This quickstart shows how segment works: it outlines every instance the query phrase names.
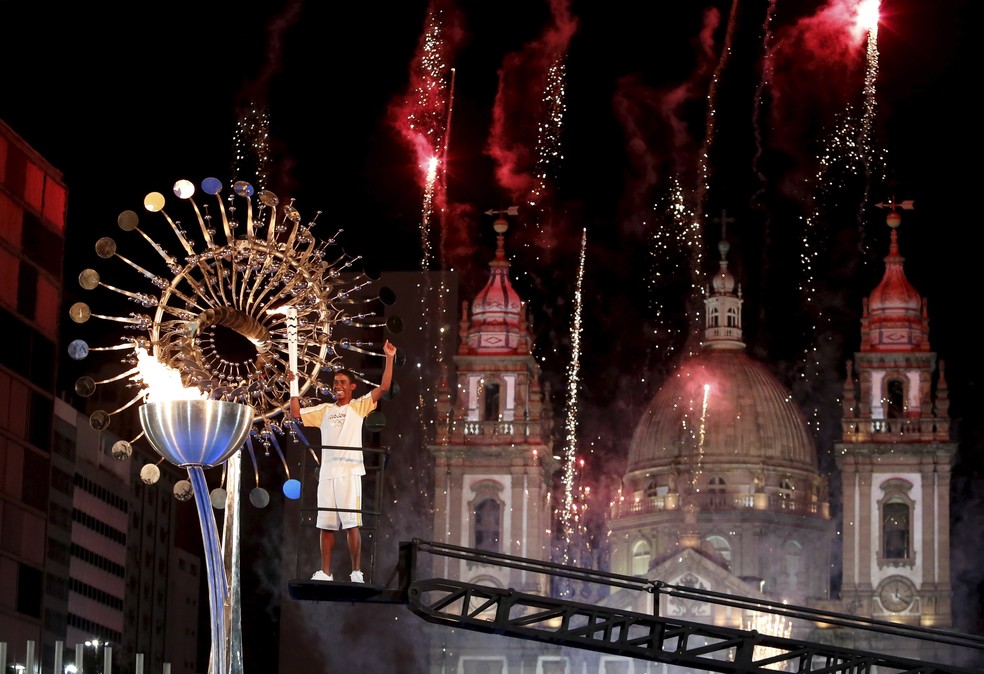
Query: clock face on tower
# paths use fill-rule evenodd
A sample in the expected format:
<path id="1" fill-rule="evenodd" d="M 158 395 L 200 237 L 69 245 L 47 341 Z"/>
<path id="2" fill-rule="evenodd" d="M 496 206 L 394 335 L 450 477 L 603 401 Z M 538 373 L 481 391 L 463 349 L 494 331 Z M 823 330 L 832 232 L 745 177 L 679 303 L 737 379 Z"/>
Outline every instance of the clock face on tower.
<path id="1" fill-rule="evenodd" d="M 884 580 L 880 586 L 878 593 L 879 598 L 884 608 L 889 611 L 894 612 L 900 612 L 910 607 L 916 595 L 915 587 L 908 579 L 901 576 L 893 576 Z"/>

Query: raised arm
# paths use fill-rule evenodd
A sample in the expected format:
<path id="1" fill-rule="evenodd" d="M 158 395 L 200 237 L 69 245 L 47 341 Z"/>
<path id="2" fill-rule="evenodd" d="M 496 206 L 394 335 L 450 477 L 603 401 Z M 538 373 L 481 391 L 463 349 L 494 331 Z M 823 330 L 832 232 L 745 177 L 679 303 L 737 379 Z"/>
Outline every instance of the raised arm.
<path id="1" fill-rule="evenodd" d="M 389 390 L 391 386 L 394 362 L 397 348 L 387 340 L 383 346 L 383 350 L 385 357 L 385 365 L 381 381 L 379 386 L 372 389 L 371 394 L 373 401 L 376 402 L 382 397 L 383 393 Z"/>

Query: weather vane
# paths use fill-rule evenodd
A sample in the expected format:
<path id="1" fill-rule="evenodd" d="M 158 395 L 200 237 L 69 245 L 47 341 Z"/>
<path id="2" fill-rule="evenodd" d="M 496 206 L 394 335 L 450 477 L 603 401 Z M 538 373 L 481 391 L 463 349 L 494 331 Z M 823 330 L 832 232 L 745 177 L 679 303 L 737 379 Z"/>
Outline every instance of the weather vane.
<path id="1" fill-rule="evenodd" d="M 876 208 L 889 209 L 890 211 L 886 219 L 888 225 L 893 229 L 899 226 L 901 222 L 901 216 L 898 212 L 898 209 L 909 210 L 914 210 L 914 200 L 895 201 L 894 195 L 888 202 L 880 202 L 875 204 Z"/>

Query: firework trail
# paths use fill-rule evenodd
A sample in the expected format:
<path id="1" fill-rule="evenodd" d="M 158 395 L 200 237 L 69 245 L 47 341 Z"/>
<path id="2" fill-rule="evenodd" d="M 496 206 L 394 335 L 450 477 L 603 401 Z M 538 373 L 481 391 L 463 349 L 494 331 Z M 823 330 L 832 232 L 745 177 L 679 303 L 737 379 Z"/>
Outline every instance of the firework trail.
<path id="1" fill-rule="evenodd" d="M 233 137 L 233 157 L 231 169 L 233 180 L 243 180 L 251 183 L 258 189 L 270 189 L 270 169 L 272 162 L 272 154 L 270 144 L 270 112 L 267 104 L 271 82 L 282 69 L 284 35 L 287 29 L 296 23 L 300 15 L 302 7 L 300 0 L 293 0 L 267 24 L 267 41 L 266 60 L 263 68 L 254 79 L 250 81 L 240 94 L 241 103 L 237 105 L 237 119 Z M 276 188 L 280 191 L 289 190 L 290 180 L 286 174 L 278 177 L 281 184 Z M 286 168 L 291 163 L 283 160 L 279 165 Z"/>
<path id="2" fill-rule="evenodd" d="M 652 333 L 648 344 L 646 373 L 653 373 L 657 364 L 667 367 L 676 360 L 674 355 L 686 340 L 689 330 L 689 321 L 680 322 L 679 317 L 686 307 L 669 304 L 670 300 L 690 297 L 692 278 L 687 263 L 689 252 L 696 243 L 693 238 L 697 231 L 694 225 L 693 212 L 688 207 L 684 191 L 678 178 L 670 179 L 668 194 L 653 208 L 653 219 L 667 224 L 652 228 L 652 233 L 648 235 L 649 272 L 647 279 L 647 292 Z M 647 383 L 660 381 L 662 377 L 647 377 Z"/>
<path id="3" fill-rule="evenodd" d="M 878 71 L 878 49 L 877 45 L 879 10 L 880 0 L 866 0 L 859 6 L 858 23 L 863 26 L 868 26 L 867 35 L 866 62 L 863 96 L 863 105 L 858 142 L 864 163 L 865 175 L 864 193 L 859 205 L 857 221 L 860 229 L 862 246 L 866 246 L 866 237 L 864 233 L 864 222 L 865 210 L 870 198 L 872 175 L 876 168 L 877 153 L 874 142 L 873 131 L 877 105 L 875 96 Z"/>
<path id="4" fill-rule="evenodd" d="M 701 217 L 694 209 L 698 184 L 706 184 L 706 157 L 713 132 L 714 91 L 710 94 L 709 132 L 701 149 L 687 126 L 687 110 L 702 100 L 717 63 L 717 78 L 727 63 L 727 52 L 716 59 L 713 36 L 720 24 L 720 15 L 715 9 L 703 13 L 703 23 L 697 40 L 696 67 L 686 81 L 665 89 L 651 89 L 636 76 L 628 75 L 618 79 L 613 108 L 626 138 L 626 154 L 632 164 L 620 207 L 620 222 L 636 228 L 646 243 L 651 263 L 647 285 L 650 292 L 654 339 L 648 349 L 648 361 L 655 355 L 667 365 L 673 359 L 663 357 L 680 349 L 700 324 L 703 278 L 700 268 L 703 245 Z M 685 316 L 683 329 L 671 323 L 673 316 Z M 666 301 L 681 299 L 681 306 L 669 308 Z M 657 188 L 665 174 L 667 187 Z"/>
<path id="5" fill-rule="evenodd" d="M 694 353 L 700 343 L 704 277 L 703 266 L 703 224 L 711 175 L 710 155 L 715 137 L 717 110 L 717 92 L 721 79 L 730 59 L 737 17 L 738 0 L 733 0 L 725 36 L 718 62 L 712 74 L 708 89 L 704 141 L 697 158 L 697 184 L 695 196 L 695 212 L 694 223 L 696 244 L 691 250 L 691 271 L 693 275 L 693 291 L 689 303 L 689 313 L 691 317 L 689 353 Z M 709 10 L 709 14 L 715 17 L 707 23 L 716 27 L 718 18 L 716 10 Z M 710 39 L 711 33 L 705 32 L 705 39 Z"/>
<path id="6" fill-rule="evenodd" d="M 565 112 L 566 58 L 570 41 L 577 28 L 577 21 L 569 13 L 569 0 L 552 0 L 550 4 L 552 21 L 541 37 L 525 46 L 521 51 L 506 55 L 504 59 L 493 109 L 493 121 L 486 150 L 496 164 L 496 180 L 512 202 L 526 204 L 538 214 L 531 222 L 536 229 L 533 236 L 518 240 L 520 247 L 531 247 L 531 239 L 539 249 L 535 256 L 548 253 L 559 238 L 551 235 L 544 229 L 553 225 L 550 213 L 550 184 L 562 159 L 561 138 Z"/>
<path id="7" fill-rule="evenodd" d="M 233 136 L 233 156 L 232 175 L 233 181 L 243 180 L 252 184 L 258 189 L 266 189 L 269 185 L 269 175 L 271 159 L 269 138 L 270 132 L 270 115 L 267 108 L 255 102 L 250 102 L 238 116 Z"/>
<path id="8" fill-rule="evenodd" d="M 819 139 L 814 156 L 796 158 L 793 163 L 816 167 L 799 181 L 791 184 L 799 194 L 806 194 L 806 216 L 801 219 L 800 262 L 802 277 L 800 290 L 812 324 L 806 327 L 812 343 L 805 348 L 797 388 L 815 389 L 824 385 L 825 373 L 833 370 L 823 365 L 838 348 L 836 331 L 832 329 L 833 313 L 827 310 L 841 299 L 821 288 L 822 260 L 832 263 L 828 255 L 834 245 L 833 228 L 844 221 L 844 213 L 855 211 L 859 251 L 867 247 L 863 219 L 873 176 L 877 172 L 880 159 L 873 137 L 876 105 L 875 82 L 877 75 L 877 0 L 832 0 L 781 32 L 771 53 L 774 144 L 791 152 L 793 145 L 805 146 L 793 136 L 804 133 Z M 812 390 L 799 396 L 813 408 L 807 411 L 808 423 L 815 432 L 820 429 L 823 394 Z M 863 103 L 860 114 L 853 103 L 863 68 Z M 821 97 L 815 84 L 804 89 L 802 81 L 823 82 L 826 95 Z M 860 208 L 854 205 L 851 196 L 860 192 Z M 867 41 L 867 56 L 861 50 Z M 815 128 L 803 125 L 809 121 Z"/>
<path id="9" fill-rule="evenodd" d="M 751 199 L 754 206 L 767 189 L 767 178 L 762 172 L 759 165 L 763 151 L 763 143 L 761 129 L 761 110 L 766 90 L 772 79 L 774 68 L 773 38 L 771 27 L 775 12 L 776 0 L 770 0 L 762 26 L 763 42 L 762 75 L 757 85 L 753 101 L 753 115 L 752 122 L 755 145 L 752 168 L 759 182 L 759 188 Z"/>
<path id="10" fill-rule="evenodd" d="M 706 383 L 702 387 L 702 394 L 699 421 L 697 428 L 697 450 L 694 454 L 694 467 L 692 471 L 690 489 L 691 493 L 697 493 L 699 490 L 697 486 L 702 469 L 703 457 L 705 445 L 708 406 L 711 389 L 710 385 Z"/>
<path id="11" fill-rule="evenodd" d="M 566 440 L 563 477 L 564 503 L 561 512 L 562 533 L 565 542 L 563 563 L 568 563 L 572 547 L 575 523 L 571 523 L 576 515 L 576 506 L 574 500 L 574 484 L 577 446 L 578 388 L 580 373 L 580 341 L 582 330 L 581 322 L 583 301 L 582 290 L 586 253 L 587 237 L 586 229 L 582 231 L 581 248 L 574 301 L 575 306 L 572 329 L 572 353 L 567 372 L 568 381 L 567 390 L 568 398 L 567 407 Z"/>
<path id="12" fill-rule="evenodd" d="M 461 36 L 456 13 L 441 6 L 440 2 L 432 2 L 428 8 L 417 52 L 410 69 L 410 80 L 407 93 L 390 107 L 391 121 L 415 157 L 420 171 L 420 182 L 423 195 L 420 226 L 422 252 L 421 267 L 424 272 L 431 268 L 433 251 L 432 219 L 435 209 L 444 209 L 445 163 L 447 153 L 446 138 L 450 125 L 449 83 L 451 69 L 449 64 Z"/>
<path id="13" fill-rule="evenodd" d="M 422 198 L 420 223 L 422 280 L 419 286 L 422 307 L 430 293 L 435 291 L 426 273 L 434 267 L 434 236 L 432 225 L 436 211 L 441 227 L 439 245 L 444 247 L 447 205 L 446 192 L 446 165 L 451 124 L 451 91 L 453 84 L 453 70 L 450 66 L 462 38 L 459 14 L 447 1 L 433 0 L 428 6 L 417 51 L 410 65 L 407 93 L 390 103 L 389 120 L 407 146 L 417 162 Z M 425 349 L 420 361 L 436 364 L 439 370 L 444 360 L 444 341 L 449 332 L 447 328 L 446 285 L 443 273 L 445 263 L 439 259 L 437 266 L 442 270 L 441 279 L 436 290 L 439 294 L 438 315 L 423 325 Z M 424 368 L 417 368 L 420 377 L 419 422 L 425 438 L 429 419 L 436 397 L 430 393 L 434 382 L 426 381 Z"/>

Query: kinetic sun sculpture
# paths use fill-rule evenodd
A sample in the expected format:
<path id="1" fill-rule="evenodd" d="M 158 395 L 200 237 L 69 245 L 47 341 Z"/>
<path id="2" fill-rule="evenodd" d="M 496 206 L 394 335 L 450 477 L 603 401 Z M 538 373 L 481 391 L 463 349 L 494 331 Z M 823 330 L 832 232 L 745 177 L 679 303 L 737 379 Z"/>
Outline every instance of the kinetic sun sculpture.
<path id="1" fill-rule="evenodd" d="M 194 200 L 195 186 L 187 179 L 176 182 L 172 191 L 192 214 L 200 244 L 183 224 L 165 211 L 166 197 L 154 191 L 144 198 L 144 208 L 162 219 L 152 227 L 164 231 L 182 251 L 178 258 L 141 227 L 137 212 L 126 210 L 118 218 L 119 229 L 140 236 L 167 271 L 158 274 L 119 253 L 113 238 L 101 237 L 94 247 L 99 258 L 122 261 L 150 286 L 150 291 L 132 291 L 103 282 L 95 269 L 84 269 L 78 279 L 85 290 L 104 288 L 136 303 L 142 310 L 119 316 L 92 313 L 88 304 L 79 301 L 68 310 L 73 322 L 84 323 L 94 318 L 117 323 L 134 333 L 115 346 L 91 347 L 81 339 L 69 344 L 69 356 L 80 361 L 92 351 L 122 352 L 123 372 L 99 381 L 85 375 L 76 381 L 76 393 L 90 397 L 100 385 L 123 381 L 136 382 L 137 393 L 115 411 L 96 410 L 89 417 L 94 430 L 107 429 L 113 416 L 139 402 L 143 434 L 162 458 L 187 469 L 190 479 L 174 486 L 178 499 L 196 498 L 206 555 L 212 615 L 212 662 L 216 672 L 241 671 L 238 622 L 230 626 L 230 612 L 238 617 L 238 449 L 246 443 L 258 482 L 249 499 L 263 508 L 270 499 L 260 485 L 252 441 L 276 450 L 289 477 L 282 490 L 290 498 L 300 497 L 300 482 L 291 479 L 276 435 L 288 434 L 296 441 L 296 429 L 285 421 L 289 397 L 314 393 L 331 394 L 318 383 L 322 372 L 340 370 L 342 354 L 348 350 L 382 358 L 369 343 L 347 339 L 342 332 L 384 327 L 399 333 L 403 324 L 396 316 L 383 323 L 375 319 L 379 304 L 391 304 L 394 299 L 389 289 L 370 294 L 374 278 L 352 267 L 362 258 L 329 251 L 342 231 L 320 244 L 312 234 L 314 220 L 304 224 L 292 201 L 282 206 L 274 193 L 239 180 L 223 198 L 221 181 L 206 177 L 200 189 L 215 201 L 201 205 Z M 228 498 L 226 550 L 234 557 L 223 569 L 217 530 L 208 504 L 221 509 Z M 228 496 L 217 488 L 209 499 L 202 469 L 224 464 L 230 487 Z M 124 460 L 132 454 L 131 440 L 114 444 L 113 455 Z M 157 465 L 147 464 L 140 477 L 150 485 L 160 477 Z M 233 607 L 222 605 L 229 597 L 227 571 L 233 575 Z"/>
<path id="2" fill-rule="evenodd" d="M 164 211 L 165 197 L 156 191 L 145 196 L 144 209 L 161 215 L 184 255 L 179 259 L 141 228 L 137 212 L 126 210 L 117 219 L 121 230 L 138 234 L 162 260 L 169 274 L 156 274 L 119 253 L 115 241 L 107 236 L 96 241 L 96 253 L 102 259 L 117 259 L 134 269 L 156 292 L 134 292 L 102 282 L 97 271 L 88 268 L 79 275 L 80 286 L 90 291 L 100 286 L 128 298 L 150 312 L 116 316 L 93 314 L 85 302 L 72 305 L 69 316 L 79 324 L 94 318 L 116 322 L 138 334 L 120 345 L 94 349 L 132 351 L 124 361 L 133 368 L 111 379 L 95 382 L 82 377 L 76 387 L 80 395 L 91 395 L 97 385 L 139 375 L 138 358 L 141 351 L 151 352 L 159 362 L 180 373 L 183 386 L 198 388 L 208 398 L 253 406 L 262 427 L 256 433 L 268 443 L 274 433 L 283 431 L 276 419 L 285 412 L 291 385 L 288 370 L 293 347 L 297 359 L 296 382 L 300 396 L 317 387 L 321 371 L 340 369 L 341 351 L 350 350 L 370 354 L 368 344 L 341 338 L 334 332 L 338 326 L 382 327 L 371 322 L 373 301 L 387 299 L 362 292 L 376 280 L 351 269 L 362 257 L 328 254 L 341 231 L 320 245 L 311 232 L 315 220 L 303 225 L 292 200 L 278 211 L 279 198 L 265 189 L 255 194 L 252 185 L 238 181 L 227 198 L 228 206 L 223 202 L 221 181 L 209 177 L 202 182 L 202 191 L 213 196 L 217 216 L 194 200 L 195 186 L 185 179 L 174 184 L 174 194 L 191 207 L 203 244 L 200 248 L 184 225 Z M 96 411 L 90 421 L 96 429 L 108 427 L 110 417 L 146 397 L 143 389 L 116 412 Z M 90 348 L 77 340 L 69 348 L 73 359 L 85 358 Z"/>

